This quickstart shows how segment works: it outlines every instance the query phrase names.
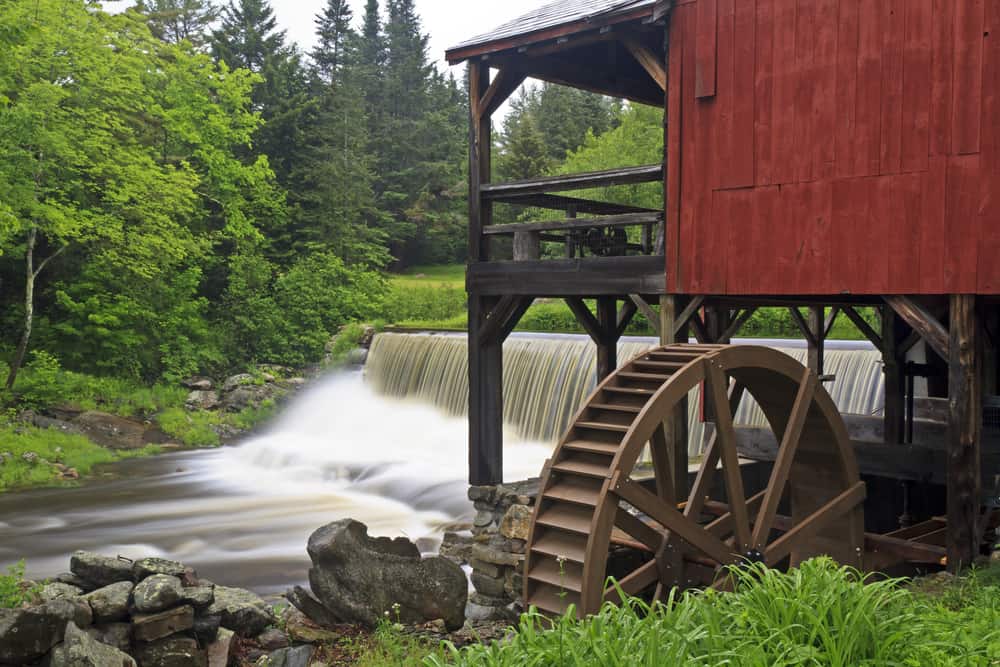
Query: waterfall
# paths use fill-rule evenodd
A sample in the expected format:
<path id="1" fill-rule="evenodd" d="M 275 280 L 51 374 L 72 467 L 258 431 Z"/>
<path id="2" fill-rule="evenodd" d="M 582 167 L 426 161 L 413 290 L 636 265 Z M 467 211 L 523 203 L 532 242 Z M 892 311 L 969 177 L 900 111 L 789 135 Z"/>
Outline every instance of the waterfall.
<path id="1" fill-rule="evenodd" d="M 553 442 L 559 438 L 596 383 L 596 357 L 593 344 L 584 336 L 515 334 L 504 343 L 504 421 L 519 437 L 527 440 Z M 366 368 L 366 381 L 380 394 L 430 403 L 455 416 L 468 414 L 467 345 L 465 336 L 449 334 L 409 334 L 383 333 L 374 339 Z M 831 341 L 831 348 L 826 351 L 826 371 L 837 379 L 825 385 L 843 413 L 878 414 L 884 402 L 884 381 L 879 353 L 862 345 L 848 344 L 841 347 Z M 698 413 L 700 401 L 696 389 L 689 399 L 690 455 L 701 454 L 702 428 Z M 618 345 L 618 359 L 621 364 L 655 346 L 657 342 L 648 338 L 625 338 Z M 736 423 L 761 427 L 767 423 L 754 400 L 744 399 L 736 416 Z M 807 350 L 777 341 L 765 341 L 805 364 Z"/>

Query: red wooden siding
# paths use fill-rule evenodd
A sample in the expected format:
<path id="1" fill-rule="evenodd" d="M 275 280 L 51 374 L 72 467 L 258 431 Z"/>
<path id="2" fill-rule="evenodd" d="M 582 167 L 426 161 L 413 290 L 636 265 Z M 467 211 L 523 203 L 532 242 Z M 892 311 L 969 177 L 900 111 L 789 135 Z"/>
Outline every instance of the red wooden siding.
<path id="1" fill-rule="evenodd" d="M 1000 0 L 695 0 L 674 5 L 671 21 L 668 105 L 667 280 L 670 291 L 707 294 L 804 294 L 969 293 L 1000 294 Z"/>

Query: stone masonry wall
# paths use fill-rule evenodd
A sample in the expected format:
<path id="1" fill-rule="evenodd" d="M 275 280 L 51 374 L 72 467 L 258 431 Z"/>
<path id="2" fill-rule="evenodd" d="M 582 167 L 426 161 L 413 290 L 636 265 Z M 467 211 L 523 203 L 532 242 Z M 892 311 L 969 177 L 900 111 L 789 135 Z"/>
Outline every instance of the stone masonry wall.
<path id="1" fill-rule="evenodd" d="M 475 486 L 469 488 L 469 498 L 473 501 L 476 512 L 473 524 L 473 543 L 469 564 L 472 569 L 471 579 L 475 592 L 471 595 L 467 611 L 471 620 L 515 619 L 522 611 L 523 571 L 526 547 L 533 508 L 538 493 L 539 479 L 496 486 Z"/>

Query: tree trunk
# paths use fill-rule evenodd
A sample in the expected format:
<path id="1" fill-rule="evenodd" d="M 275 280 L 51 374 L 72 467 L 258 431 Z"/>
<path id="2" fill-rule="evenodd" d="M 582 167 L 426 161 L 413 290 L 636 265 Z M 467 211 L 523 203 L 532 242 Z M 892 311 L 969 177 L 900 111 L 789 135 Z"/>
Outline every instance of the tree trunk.
<path id="1" fill-rule="evenodd" d="M 29 232 L 25 257 L 26 261 L 25 280 L 25 312 L 23 333 L 10 369 L 6 382 L 6 388 L 9 392 L 13 387 L 20 369 L 24 362 L 33 326 L 34 296 L 34 287 L 37 274 L 34 268 L 34 253 L 37 237 L 37 229 L 33 227 Z"/>

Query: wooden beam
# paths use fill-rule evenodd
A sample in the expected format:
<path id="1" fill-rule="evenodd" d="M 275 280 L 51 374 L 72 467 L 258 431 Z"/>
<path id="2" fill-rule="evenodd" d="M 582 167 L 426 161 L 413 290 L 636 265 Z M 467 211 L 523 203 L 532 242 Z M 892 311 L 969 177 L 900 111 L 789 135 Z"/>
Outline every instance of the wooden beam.
<path id="1" fill-rule="evenodd" d="M 660 317 L 646 301 L 638 294 L 629 294 L 629 298 L 634 305 L 641 311 L 653 328 L 658 337 L 662 336 Z"/>
<path id="2" fill-rule="evenodd" d="M 483 341 L 480 334 L 487 321 L 487 314 L 496 307 L 498 299 L 471 294 L 469 301 L 469 333 L 468 337 L 469 379 L 469 483 L 474 486 L 493 485 L 503 483 L 503 377 L 502 344 L 499 340 Z"/>
<path id="3" fill-rule="evenodd" d="M 612 374 L 617 368 L 618 363 L 617 356 L 617 318 L 618 314 L 615 297 L 604 296 L 597 299 L 597 318 L 601 331 L 601 338 L 597 343 L 597 382 L 599 383 Z"/>
<path id="4" fill-rule="evenodd" d="M 842 311 L 852 322 L 856 327 L 877 349 L 882 350 L 884 346 L 882 338 L 863 318 L 852 306 L 842 306 Z"/>
<path id="5" fill-rule="evenodd" d="M 489 312 L 483 314 L 485 318 L 479 332 L 479 339 L 481 344 L 486 344 L 498 341 L 502 342 L 500 335 L 503 330 L 506 323 L 515 310 L 520 300 L 517 296 L 504 295 L 499 301 Z"/>
<path id="6" fill-rule="evenodd" d="M 825 321 L 823 337 L 827 339 L 830 335 L 838 317 L 841 311 L 841 306 L 837 305 L 838 306 L 833 306 Z"/>
<path id="7" fill-rule="evenodd" d="M 949 417 L 947 491 L 947 517 L 948 525 L 947 548 L 949 569 L 954 571 L 971 566 L 979 553 L 981 534 L 978 526 L 981 495 L 982 370 L 980 360 L 979 325 L 975 297 L 971 295 L 952 295 L 951 301 L 949 348 Z"/>
<path id="8" fill-rule="evenodd" d="M 503 224 L 493 225 L 484 229 L 482 234 L 491 235 L 506 235 L 523 232 L 554 231 L 581 229 L 587 229 L 595 227 L 624 227 L 659 223 L 662 217 L 660 213 L 631 213 L 626 214 L 593 218 L 571 218 L 563 220 Z"/>
<path id="9" fill-rule="evenodd" d="M 632 321 L 638 309 L 634 303 L 629 299 L 625 299 L 618 314 L 616 330 L 616 334 L 619 339 L 624 334 L 626 329 Z"/>
<path id="10" fill-rule="evenodd" d="M 514 205 L 564 211 L 574 210 L 579 214 L 606 216 L 633 213 L 654 213 L 662 215 L 662 211 L 623 204 L 605 202 L 561 195 L 549 194 L 538 194 L 533 195 L 502 197 L 504 196 L 493 197 L 492 200 L 497 203 L 508 203 Z"/>
<path id="11" fill-rule="evenodd" d="M 685 395 L 674 407 L 672 413 L 663 423 L 663 431 L 670 457 L 671 479 L 671 487 L 677 499 L 686 498 L 688 494 L 688 472 L 689 456 L 688 447 L 689 435 L 688 412 L 688 399 Z M 687 325 L 677 326 L 678 307 L 684 298 L 673 295 L 661 295 L 660 300 L 660 323 L 659 336 L 661 345 L 688 342 L 688 329 Z"/>
<path id="12" fill-rule="evenodd" d="M 584 302 L 582 298 L 576 297 L 567 297 L 565 301 L 579 323 L 595 343 L 599 345 L 603 342 L 604 334 L 600 322 L 590 310 Z"/>
<path id="13" fill-rule="evenodd" d="M 906 296 L 885 296 L 885 300 L 906 323 L 913 329 L 919 332 L 922 337 L 934 351 L 944 359 L 949 359 L 949 338 L 948 331 L 933 314 L 920 303 Z"/>
<path id="14" fill-rule="evenodd" d="M 662 294 L 665 290 L 663 258 L 654 256 L 628 256 L 624 257 L 595 257 L 516 262 L 510 261 L 483 262 L 469 266 L 467 277 L 467 287 L 470 292 L 499 295 L 507 294 L 540 297 L 565 297 L 569 296 L 592 297 L 605 295 L 614 296 L 633 293 L 650 294 Z"/>
<path id="15" fill-rule="evenodd" d="M 654 52 L 647 47 L 636 40 L 630 38 L 624 40 L 624 45 L 634 58 L 640 64 L 663 91 L 667 90 L 667 71 L 664 63 L 665 58 L 658 57 Z"/>
<path id="16" fill-rule="evenodd" d="M 886 305 L 880 309 L 882 318 L 882 360 L 885 379 L 884 424 L 884 444 L 898 444 L 904 441 L 906 380 L 904 370 L 904 355 L 899 351 L 898 343 L 903 322 L 892 308 Z"/>
<path id="17" fill-rule="evenodd" d="M 807 366 L 818 376 L 823 376 L 825 367 L 825 308 L 821 306 L 810 306 L 808 325 L 811 335 L 811 339 L 808 343 Z"/>
<path id="18" fill-rule="evenodd" d="M 733 319 L 729 326 L 723 333 L 723 340 L 729 340 L 739 332 L 741 328 L 745 325 L 756 312 L 758 308 L 750 307 L 745 309 Z"/>
<path id="19" fill-rule="evenodd" d="M 794 322 L 800 330 L 809 345 L 815 345 L 816 341 L 808 323 L 802 315 L 797 306 L 790 306 L 788 310 Z"/>
<path id="20" fill-rule="evenodd" d="M 659 181 L 663 178 L 663 164 L 614 169 L 577 174 L 552 176 L 524 180 L 513 182 L 484 185 L 481 190 L 485 198 L 497 200 L 523 196 L 582 189 Z"/>
<path id="21" fill-rule="evenodd" d="M 491 162 L 492 129 L 489 116 L 483 114 L 479 104 L 489 87 L 490 70 L 486 64 L 479 62 L 469 64 L 470 133 L 469 142 L 469 198 L 468 261 L 469 265 L 489 260 L 489 242 L 482 234 L 482 229 L 492 223 L 492 203 L 485 201 L 482 196 L 482 186 L 490 180 Z"/>
<path id="22" fill-rule="evenodd" d="M 697 317 L 698 312 L 705 302 L 705 296 L 696 296 L 691 299 L 682 312 L 678 315 L 674 325 L 675 329 L 673 333 L 677 334 L 681 328 L 686 328 L 689 324 L 693 324 L 692 320 Z M 702 324 L 699 318 L 699 324 Z"/>
<path id="23" fill-rule="evenodd" d="M 513 331 L 524 315 L 533 303 L 534 299 L 530 297 L 518 297 L 518 304 L 504 325 L 500 335 L 500 339 L 501 343 L 505 341 Z"/>
<path id="24" fill-rule="evenodd" d="M 524 81 L 526 77 L 524 73 L 506 65 L 500 69 L 496 77 L 482 97 L 477 109 L 482 117 L 490 118 L 509 97 Z"/>

